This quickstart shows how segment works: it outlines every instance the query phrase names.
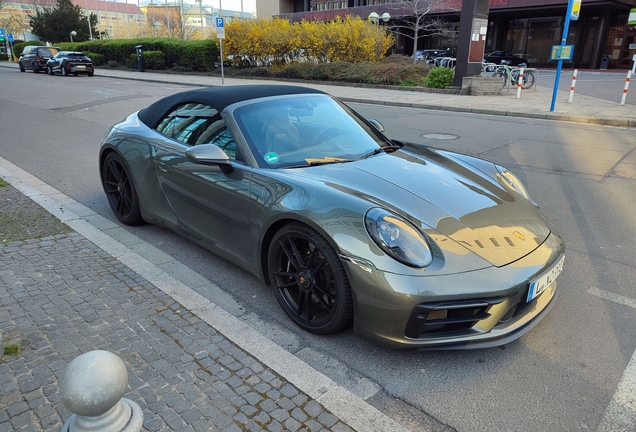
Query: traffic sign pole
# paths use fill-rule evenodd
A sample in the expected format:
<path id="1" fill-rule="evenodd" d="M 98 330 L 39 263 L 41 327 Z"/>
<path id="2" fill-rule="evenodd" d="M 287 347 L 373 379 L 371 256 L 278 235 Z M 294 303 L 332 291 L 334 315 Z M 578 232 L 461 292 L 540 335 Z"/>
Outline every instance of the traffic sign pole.
<path id="1" fill-rule="evenodd" d="M 569 0 L 566 14 L 563 32 L 561 43 L 561 46 L 565 46 L 569 30 L 569 26 L 571 18 L 573 7 L 575 0 Z M 562 68 L 563 60 L 559 58 L 558 62 L 552 99 L 550 108 L 550 112 L 553 112 L 555 108 L 556 100 L 561 72 Z"/>

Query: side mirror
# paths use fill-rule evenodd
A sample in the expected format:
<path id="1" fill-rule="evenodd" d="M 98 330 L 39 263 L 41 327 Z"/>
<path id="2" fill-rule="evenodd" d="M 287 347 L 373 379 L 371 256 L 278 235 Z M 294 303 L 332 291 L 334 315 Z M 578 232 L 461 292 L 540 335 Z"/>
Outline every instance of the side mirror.
<path id="1" fill-rule="evenodd" d="M 205 144 L 203 145 L 194 146 L 186 150 L 185 154 L 188 160 L 197 164 L 212 165 L 216 165 L 228 167 L 231 167 L 231 163 L 229 158 L 226 153 L 217 146 L 212 144 Z"/>
<path id="2" fill-rule="evenodd" d="M 385 130 L 384 126 L 378 121 L 374 119 L 368 119 L 369 122 L 377 129 L 381 132 L 384 132 Z"/>

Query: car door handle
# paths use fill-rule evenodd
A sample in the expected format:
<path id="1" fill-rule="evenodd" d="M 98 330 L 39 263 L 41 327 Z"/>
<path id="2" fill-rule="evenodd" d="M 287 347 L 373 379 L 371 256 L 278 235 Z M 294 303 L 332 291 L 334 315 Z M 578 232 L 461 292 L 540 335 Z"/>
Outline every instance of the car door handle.
<path id="1" fill-rule="evenodd" d="M 169 170 L 167 165 L 163 163 L 157 163 L 158 167 L 162 172 L 167 173 Z"/>

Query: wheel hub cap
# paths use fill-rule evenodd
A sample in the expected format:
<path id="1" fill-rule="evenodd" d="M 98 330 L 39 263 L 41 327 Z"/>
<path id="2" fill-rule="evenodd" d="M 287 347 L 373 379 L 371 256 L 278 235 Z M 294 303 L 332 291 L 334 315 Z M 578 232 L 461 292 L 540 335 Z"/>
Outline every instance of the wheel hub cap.
<path id="1" fill-rule="evenodd" d="M 311 287 L 313 282 L 313 278 L 310 272 L 306 270 L 301 270 L 298 274 L 297 279 L 299 287 L 301 290 L 307 292 Z"/>
<path id="2" fill-rule="evenodd" d="M 123 185 L 122 183 L 118 183 L 117 187 L 117 191 L 121 194 L 123 194 L 124 190 Z"/>

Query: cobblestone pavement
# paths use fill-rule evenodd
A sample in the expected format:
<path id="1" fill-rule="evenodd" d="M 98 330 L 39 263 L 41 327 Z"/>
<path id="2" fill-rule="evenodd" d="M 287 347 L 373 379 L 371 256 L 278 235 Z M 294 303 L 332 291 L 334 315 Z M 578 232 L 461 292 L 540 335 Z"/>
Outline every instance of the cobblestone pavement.
<path id="1" fill-rule="evenodd" d="M 72 233 L 0 245 L 0 324 L 8 341 L 18 341 L 22 348 L 20 354 L 5 356 L 0 362 L 0 431 L 58 431 L 70 414 L 62 404 L 58 384 L 66 365 L 80 354 L 96 349 L 108 350 L 118 355 L 128 366 L 129 382 L 125 397 L 138 403 L 144 412 L 144 429 L 150 431 L 255 431 L 352 431 L 347 425 L 316 402 L 242 350 L 195 315 L 117 260 L 77 233 Z"/>

